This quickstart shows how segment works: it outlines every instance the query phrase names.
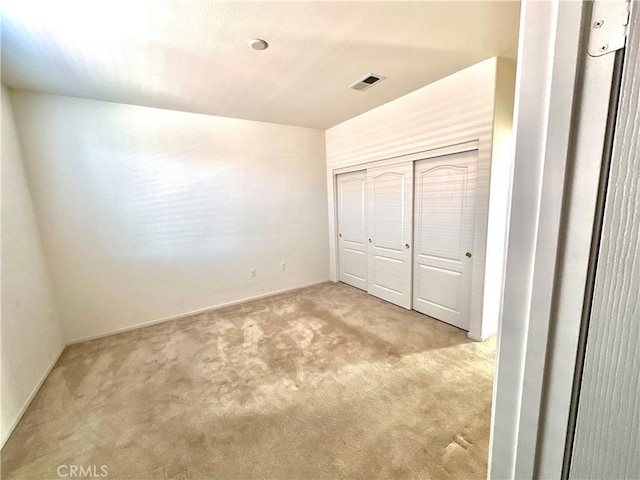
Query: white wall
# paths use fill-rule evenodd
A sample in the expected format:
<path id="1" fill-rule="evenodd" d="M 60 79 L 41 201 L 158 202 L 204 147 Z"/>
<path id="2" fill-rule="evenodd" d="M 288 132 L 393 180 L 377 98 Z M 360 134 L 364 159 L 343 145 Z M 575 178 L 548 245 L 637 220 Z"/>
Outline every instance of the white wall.
<path id="1" fill-rule="evenodd" d="M 8 93 L 2 84 L 1 105 L 2 109 L 1 190 L 1 301 L 0 341 L 1 411 L 0 438 L 3 445 L 64 346 L 62 332 L 53 292 L 41 245 L 32 203 L 22 162 L 21 152 Z"/>
<path id="2" fill-rule="evenodd" d="M 328 264 L 324 132 L 317 130 L 18 91 L 12 91 L 17 125 L 23 137 L 23 151 L 46 252 L 49 259 L 68 341 L 83 339 L 162 319 L 329 279 Z M 257 269 L 257 276 L 250 279 L 249 268 Z M 286 263 L 286 271 L 281 271 L 281 263 Z"/>
<path id="3" fill-rule="evenodd" d="M 496 106 L 496 84 L 499 59 L 491 58 L 331 128 L 326 132 L 327 152 L 327 171 L 331 280 L 336 280 L 336 260 L 334 186 L 334 170 L 399 156 L 417 153 L 472 141 L 479 141 L 478 188 L 480 192 L 476 205 L 476 238 L 480 239 L 474 246 L 474 260 L 471 325 L 469 336 L 476 339 L 485 338 L 496 331 L 498 308 L 493 308 L 490 313 L 496 316 L 483 325 L 482 313 L 485 277 L 485 265 L 486 243 L 483 222 L 486 227 L 489 211 L 489 185 L 491 157 L 493 148 L 494 110 Z M 499 305 L 503 273 L 503 263 L 486 265 L 487 274 L 492 284 L 493 305 Z M 488 234 L 504 243 L 506 212 L 500 212 L 496 220 L 489 223 L 497 230 Z M 505 210 L 507 205 L 495 203 L 491 209 Z M 505 79 L 510 70 L 513 79 L 513 68 L 504 67 Z"/>
<path id="4" fill-rule="evenodd" d="M 485 284 L 483 311 L 482 338 L 485 338 L 498 330 L 503 290 L 506 250 L 506 234 L 508 227 L 508 219 L 514 158 L 512 137 L 516 66 L 515 61 L 500 58 L 497 67 L 491 161 L 489 211 L 487 226 L 487 234 Z"/>

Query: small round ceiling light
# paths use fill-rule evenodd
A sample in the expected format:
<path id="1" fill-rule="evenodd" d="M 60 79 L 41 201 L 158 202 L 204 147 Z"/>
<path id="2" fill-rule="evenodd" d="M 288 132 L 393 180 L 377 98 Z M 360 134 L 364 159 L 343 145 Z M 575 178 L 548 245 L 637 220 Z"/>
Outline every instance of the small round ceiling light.
<path id="1" fill-rule="evenodd" d="M 247 43 L 255 50 L 265 50 L 269 47 L 268 43 L 264 40 L 260 39 L 252 39 Z"/>

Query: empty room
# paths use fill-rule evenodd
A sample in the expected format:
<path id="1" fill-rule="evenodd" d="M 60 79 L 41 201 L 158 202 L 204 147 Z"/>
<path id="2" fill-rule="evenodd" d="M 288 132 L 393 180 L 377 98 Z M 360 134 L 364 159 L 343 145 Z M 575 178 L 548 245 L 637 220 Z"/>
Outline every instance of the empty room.
<path id="1" fill-rule="evenodd" d="M 576 131 L 574 138 L 604 138 L 605 133 L 582 134 L 581 116 L 596 118 L 588 102 L 572 103 L 596 78 L 608 80 L 625 50 L 580 57 L 592 9 L 577 2 L 361 2 L 8 0 L 2 4 L 2 141 L 1 479 L 87 478 L 156 479 L 521 478 L 567 466 L 556 457 L 573 447 L 570 414 L 548 427 L 549 411 L 578 413 L 574 370 L 557 373 L 552 367 L 563 362 L 581 370 L 579 339 L 587 324 L 546 323 L 515 303 L 562 309 L 567 289 L 542 295 L 537 285 L 557 286 L 572 264 L 561 260 L 573 241 L 590 245 L 598 213 L 574 226 L 569 205 L 551 209 L 557 191 L 596 212 L 601 163 L 584 173 L 567 158 L 567 177 L 555 175 L 552 143 L 561 132 Z M 576 252 L 575 301 L 587 302 L 589 247 Z M 605 125 L 612 92 L 592 98 Z M 547 345 L 570 337 L 568 357 Z M 602 162 L 604 141 L 591 150 L 594 161 Z M 529 466 L 527 444 L 538 452 Z M 558 266 L 550 271 L 529 265 Z"/>
<path id="2" fill-rule="evenodd" d="M 505 217 L 504 205 L 489 211 L 490 182 L 500 197 L 500 170 L 510 135 L 520 7 L 518 3 L 164 2 L 9 2 L 3 13 L 2 44 L 3 105 L 2 478 L 50 478 L 105 476 L 112 478 L 483 478 L 487 473 L 497 321 L 497 297 L 484 296 L 505 255 L 486 244 L 503 244 L 505 231 L 488 227 Z"/>

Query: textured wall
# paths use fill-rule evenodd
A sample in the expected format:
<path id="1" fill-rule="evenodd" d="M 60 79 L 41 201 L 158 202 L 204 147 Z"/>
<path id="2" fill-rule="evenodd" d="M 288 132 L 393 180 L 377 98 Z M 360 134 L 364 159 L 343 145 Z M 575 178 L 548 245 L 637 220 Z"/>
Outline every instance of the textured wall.
<path id="1" fill-rule="evenodd" d="M 324 139 L 324 132 L 318 130 L 16 91 L 13 96 L 18 127 L 24 139 L 24 154 L 45 246 L 49 258 L 69 341 L 90 337 L 181 314 L 328 279 L 328 266 Z M 249 269 L 256 268 L 257 276 L 251 279 Z"/>
<path id="2" fill-rule="evenodd" d="M 628 41 L 608 189 L 585 358 L 570 476 L 575 479 L 597 478 L 640 479 L 640 349 L 639 345 L 640 331 L 640 137 L 638 127 L 640 123 L 640 11 L 634 9 Z"/>
<path id="3" fill-rule="evenodd" d="M 3 444 L 50 368 L 61 352 L 64 343 L 53 291 L 43 252 L 25 171 L 8 92 L 3 84 L 2 89 L 1 218 L 1 351 L 1 416 L 0 439 Z"/>

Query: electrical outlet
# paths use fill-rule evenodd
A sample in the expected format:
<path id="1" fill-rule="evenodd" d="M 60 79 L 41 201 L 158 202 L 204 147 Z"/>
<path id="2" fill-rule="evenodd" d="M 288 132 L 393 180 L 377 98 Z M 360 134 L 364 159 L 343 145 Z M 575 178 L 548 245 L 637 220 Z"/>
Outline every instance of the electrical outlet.
<path id="1" fill-rule="evenodd" d="M 286 263 L 281 263 L 281 271 L 285 271 L 286 269 Z"/>
<path id="2" fill-rule="evenodd" d="M 250 276 L 252 277 L 256 277 L 256 270 L 257 269 L 253 268 L 251 269 L 250 270 Z"/>

